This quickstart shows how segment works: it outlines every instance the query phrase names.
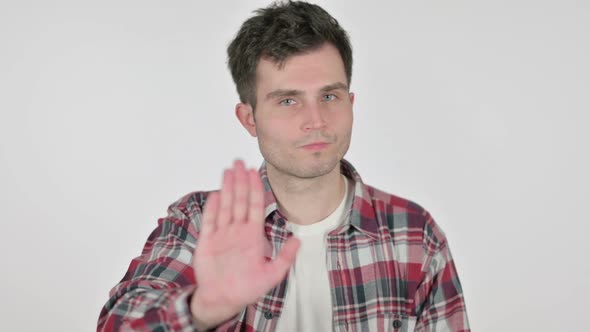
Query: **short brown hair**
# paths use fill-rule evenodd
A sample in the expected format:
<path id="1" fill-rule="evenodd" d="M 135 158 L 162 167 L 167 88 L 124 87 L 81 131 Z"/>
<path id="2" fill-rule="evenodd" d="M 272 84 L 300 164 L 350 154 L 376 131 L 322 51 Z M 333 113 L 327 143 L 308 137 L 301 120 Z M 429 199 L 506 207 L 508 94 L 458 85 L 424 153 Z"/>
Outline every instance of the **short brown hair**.
<path id="1" fill-rule="evenodd" d="M 347 83 L 350 87 L 352 71 L 352 50 L 348 35 L 340 26 L 336 19 L 319 6 L 301 1 L 277 1 L 266 7 L 254 11 L 255 15 L 246 20 L 242 25 L 236 36 L 228 47 L 228 65 L 242 103 L 249 103 L 254 109 L 256 105 L 256 68 L 261 57 L 268 58 L 277 63 L 282 67 L 289 56 L 300 54 L 317 49 L 327 42 L 333 44 L 338 50 L 343 61 L 347 78 Z"/>

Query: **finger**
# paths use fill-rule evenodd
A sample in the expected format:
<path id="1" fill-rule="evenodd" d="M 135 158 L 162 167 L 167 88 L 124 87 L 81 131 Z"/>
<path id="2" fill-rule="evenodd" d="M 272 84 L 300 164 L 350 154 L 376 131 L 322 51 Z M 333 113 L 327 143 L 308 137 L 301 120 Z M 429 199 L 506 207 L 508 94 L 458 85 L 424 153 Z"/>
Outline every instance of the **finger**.
<path id="1" fill-rule="evenodd" d="M 220 197 L 220 206 L 217 217 L 217 229 L 227 226 L 231 221 L 232 215 L 233 189 L 233 171 L 227 169 L 224 171 L 222 187 Z"/>
<path id="2" fill-rule="evenodd" d="M 233 211 L 233 222 L 246 222 L 248 203 L 249 189 L 248 176 L 245 169 L 244 162 L 240 160 L 236 160 L 234 164 L 234 184 Z"/>
<path id="3" fill-rule="evenodd" d="M 219 192 L 213 192 L 208 195 L 207 200 L 205 204 L 202 219 L 201 231 L 202 235 L 212 234 L 216 229 L 216 221 L 218 213 L 220 201 L 219 200 Z"/>
<path id="4" fill-rule="evenodd" d="M 264 224 L 264 192 L 263 185 L 258 172 L 256 169 L 252 169 L 248 172 L 249 190 L 248 219 L 248 222 L 252 222 L 258 224 Z"/>
<path id="5" fill-rule="evenodd" d="M 267 268 L 269 278 L 271 282 L 275 285 L 282 281 L 285 277 L 287 273 L 295 261 L 297 252 L 300 246 L 300 240 L 294 237 L 292 237 L 287 240 L 285 244 L 276 257 L 273 261 L 268 263 Z"/>

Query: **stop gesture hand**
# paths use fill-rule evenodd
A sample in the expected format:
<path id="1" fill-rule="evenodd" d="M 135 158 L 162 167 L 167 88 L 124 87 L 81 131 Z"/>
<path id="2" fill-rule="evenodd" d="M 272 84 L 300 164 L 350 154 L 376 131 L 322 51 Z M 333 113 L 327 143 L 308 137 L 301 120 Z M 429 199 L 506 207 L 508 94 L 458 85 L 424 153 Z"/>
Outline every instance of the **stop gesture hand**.
<path id="1" fill-rule="evenodd" d="M 197 283 L 197 288 L 191 299 L 191 310 L 197 327 L 205 329 L 215 326 L 236 315 L 246 306 L 257 301 L 282 280 L 294 262 L 300 242 L 295 238 L 290 238 L 274 260 L 266 261 L 263 250 L 269 244 L 264 232 L 264 189 L 258 172 L 254 169 L 246 170 L 243 161 L 237 160 L 232 169 L 225 170 L 221 191 L 209 194 L 204 209 L 201 230 L 193 258 L 193 266 Z"/>

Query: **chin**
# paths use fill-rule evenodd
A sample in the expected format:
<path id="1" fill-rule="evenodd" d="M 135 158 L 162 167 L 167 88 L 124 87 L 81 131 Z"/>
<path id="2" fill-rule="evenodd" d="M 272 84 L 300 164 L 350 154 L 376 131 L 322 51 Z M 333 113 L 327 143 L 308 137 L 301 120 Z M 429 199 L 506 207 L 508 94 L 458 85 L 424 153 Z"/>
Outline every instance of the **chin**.
<path id="1" fill-rule="evenodd" d="M 310 179 L 320 177 L 328 174 L 334 170 L 334 168 L 339 168 L 340 162 L 349 146 L 333 146 L 332 149 L 319 152 L 311 153 L 307 151 L 301 154 L 301 150 L 288 152 L 277 149 L 267 149 L 261 148 L 261 152 L 268 165 L 283 174 L 303 179 Z"/>
<path id="2" fill-rule="evenodd" d="M 320 160 L 312 161 L 308 163 L 295 162 L 285 168 L 290 169 L 290 173 L 300 178 L 314 178 L 323 176 L 332 172 L 334 168 L 339 167 L 340 159 L 336 158 L 331 158 L 328 160 Z"/>

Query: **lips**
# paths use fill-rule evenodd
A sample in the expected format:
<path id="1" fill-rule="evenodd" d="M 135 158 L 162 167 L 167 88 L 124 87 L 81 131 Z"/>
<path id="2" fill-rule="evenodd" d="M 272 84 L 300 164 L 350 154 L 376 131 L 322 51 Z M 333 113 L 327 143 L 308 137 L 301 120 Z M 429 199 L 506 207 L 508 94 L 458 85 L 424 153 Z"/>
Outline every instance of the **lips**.
<path id="1" fill-rule="evenodd" d="M 316 151 L 317 150 L 321 150 L 327 147 L 330 143 L 322 142 L 316 142 L 303 146 L 303 148 L 308 150 L 312 150 Z"/>

